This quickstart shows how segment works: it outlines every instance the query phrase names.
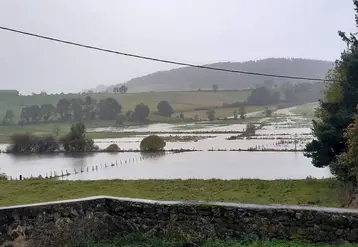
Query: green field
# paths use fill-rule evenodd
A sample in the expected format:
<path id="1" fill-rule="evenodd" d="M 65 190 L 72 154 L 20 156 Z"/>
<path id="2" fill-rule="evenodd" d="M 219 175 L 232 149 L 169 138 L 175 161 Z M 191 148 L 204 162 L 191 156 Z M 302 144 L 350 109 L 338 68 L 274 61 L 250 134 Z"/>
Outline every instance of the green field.
<path id="1" fill-rule="evenodd" d="M 246 100 L 249 95 L 250 91 L 221 91 L 215 92 L 207 91 L 203 92 L 195 91 L 187 91 L 185 92 L 154 92 L 132 93 L 121 94 L 107 93 L 98 93 L 90 94 L 90 96 L 97 100 L 98 100 L 110 97 L 115 98 L 122 106 L 124 111 L 133 110 L 137 104 L 142 102 L 150 107 L 151 111 L 157 111 L 157 104 L 163 100 L 167 100 L 176 112 L 189 111 L 199 107 L 209 107 L 220 106 L 224 103 L 233 103 L 233 102 Z M 84 98 L 89 94 L 57 94 L 55 95 L 38 95 L 20 96 L 16 97 L 12 96 L 0 96 L 0 120 L 4 117 L 6 110 L 10 109 L 14 111 L 16 119 L 19 118 L 22 108 L 26 106 L 32 105 L 53 104 L 55 107 L 57 103 L 61 98 L 66 98 L 70 99 L 79 97 Z"/>
<path id="2" fill-rule="evenodd" d="M 199 200 L 233 202 L 242 202 L 264 204 L 298 204 L 328 206 L 339 207 L 341 199 L 337 196 L 341 189 L 339 185 L 335 180 L 329 179 L 283 180 L 275 180 L 271 181 L 243 179 L 241 180 L 127 180 L 71 181 L 39 180 L 9 181 L 0 181 L 0 206 L 33 203 L 70 199 L 100 195 L 163 200 Z"/>
<path id="3" fill-rule="evenodd" d="M 26 125 L 22 127 L 20 126 L 0 126 L 0 143 L 9 143 L 12 134 L 22 133 L 45 134 L 53 134 L 55 126 L 60 128 L 59 136 L 62 136 L 69 132 L 72 123 L 40 123 L 38 124 L 32 124 Z M 96 133 L 92 132 L 93 133 L 88 133 L 88 137 L 93 138 L 117 138 L 127 136 L 131 136 L 127 134 L 123 135 L 122 133 L 100 132 Z M 86 127 L 89 128 L 103 127 L 114 126 L 114 121 L 94 120 L 96 121 L 91 121 L 85 122 Z"/>
<path id="4" fill-rule="evenodd" d="M 310 103 L 302 105 L 300 105 L 296 107 L 292 110 L 292 113 L 299 115 L 313 116 L 315 108 L 319 106 L 317 101 L 313 103 Z"/>
<path id="5" fill-rule="evenodd" d="M 21 133 L 46 134 L 53 134 L 55 127 L 59 127 L 59 136 L 65 135 L 70 129 L 71 125 L 76 122 L 62 123 L 47 123 L 29 124 L 22 126 L 0 126 L 0 143 L 9 143 L 12 134 Z M 87 136 L 92 139 L 115 138 L 128 137 L 136 134 L 130 131 L 125 133 L 113 132 L 87 132 Z M 156 115 L 151 115 L 150 117 L 152 121 L 171 124 L 180 124 L 193 123 L 194 121 L 188 118 L 184 119 L 180 119 L 176 117 L 163 117 Z M 115 121 L 105 120 L 94 120 L 90 121 L 84 121 L 87 128 L 115 127 Z M 235 120 L 234 119 L 226 120 L 217 120 L 210 122 L 210 125 L 237 124 L 246 123 L 249 121 L 253 121 L 257 120 L 257 117 L 251 117 L 243 120 L 239 119 Z M 221 108 L 219 109 L 215 109 L 218 118 L 231 117 L 235 108 Z M 198 114 L 200 118 L 205 120 L 206 116 L 206 111 L 190 111 L 185 113 L 185 117 L 194 117 L 194 115 Z M 256 106 L 251 106 L 246 109 L 247 113 L 260 111 L 264 111 L 264 107 Z M 198 131 L 200 127 L 200 121 L 197 125 L 183 128 L 184 129 L 192 128 Z"/>
<path id="6" fill-rule="evenodd" d="M 235 110 L 238 110 L 238 108 L 214 108 L 216 117 L 220 118 L 229 117 L 233 116 Z M 206 119 L 207 117 L 206 112 L 208 111 L 206 110 L 192 110 L 184 112 L 184 115 L 188 117 L 193 117 L 196 115 L 197 115 L 201 118 Z M 266 106 L 248 106 L 245 108 L 245 112 L 248 113 L 263 111 L 265 111 L 264 110 Z M 269 105 L 267 107 L 271 108 L 275 108 L 278 106 L 276 105 Z"/>

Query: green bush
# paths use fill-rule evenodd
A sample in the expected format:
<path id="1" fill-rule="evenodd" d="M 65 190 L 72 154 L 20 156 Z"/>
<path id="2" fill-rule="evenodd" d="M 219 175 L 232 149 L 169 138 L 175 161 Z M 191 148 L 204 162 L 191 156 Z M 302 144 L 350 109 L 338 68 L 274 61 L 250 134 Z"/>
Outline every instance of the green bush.
<path id="1" fill-rule="evenodd" d="M 128 120 L 126 116 L 122 114 L 121 115 L 120 114 L 116 120 L 116 125 L 119 126 L 123 126 Z"/>
<path id="2" fill-rule="evenodd" d="M 0 180 L 8 180 L 8 176 L 4 173 L 0 173 Z"/>
<path id="3" fill-rule="evenodd" d="M 53 136 L 49 135 L 43 136 L 39 136 L 28 133 L 16 133 L 18 134 L 13 134 L 10 139 L 11 145 L 7 147 L 7 152 L 14 153 L 48 153 L 55 152 L 59 150 L 59 145 L 57 141 Z"/>
<path id="4" fill-rule="evenodd" d="M 249 123 L 246 125 L 245 134 L 250 135 L 255 135 L 256 128 L 255 124 Z"/>
<path id="5" fill-rule="evenodd" d="M 147 137 L 146 137 L 141 141 L 140 146 L 140 150 L 143 151 L 152 151 L 150 152 L 162 151 L 166 145 L 166 144 L 165 140 L 157 135 L 152 135 Z"/>
<path id="6" fill-rule="evenodd" d="M 110 152 L 119 152 L 120 150 L 120 149 L 117 144 L 110 144 L 105 150 L 105 151 Z"/>
<path id="7" fill-rule="evenodd" d="M 66 152 L 90 152 L 98 150 L 97 146 L 94 145 L 94 141 L 91 139 L 86 137 L 86 128 L 84 124 L 85 123 L 80 122 L 79 123 L 73 124 L 71 128 L 69 133 L 61 138 L 60 141 L 63 147 Z"/>

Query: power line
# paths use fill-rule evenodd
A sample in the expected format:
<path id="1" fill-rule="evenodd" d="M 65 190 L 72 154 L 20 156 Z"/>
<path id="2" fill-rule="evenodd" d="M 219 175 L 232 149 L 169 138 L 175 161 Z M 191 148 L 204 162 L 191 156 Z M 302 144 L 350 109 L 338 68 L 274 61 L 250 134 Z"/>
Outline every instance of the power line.
<path id="1" fill-rule="evenodd" d="M 224 72 L 244 74 L 248 75 L 261 76 L 280 78 L 299 80 L 319 81 L 323 82 L 327 81 L 336 82 L 341 82 L 334 80 L 329 80 L 318 78 L 314 78 L 294 76 L 283 75 L 262 73 L 256 72 L 252 72 L 237 70 L 233 70 L 221 68 L 206 66 L 197 65 L 188 63 L 174 61 L 161 59 L 152 57 L 144 56 L 122 52 L 107 49 L 78 43 L 50 37 L 32 33 L 27 32 L 5 27 L 1 26 L 0 25 L 0 29 L 3 30 L 25 35 L 39 38 L 66 44 L 99 51 L 125 56 L 141 59 L 164 63 L 197 68 Z"/>

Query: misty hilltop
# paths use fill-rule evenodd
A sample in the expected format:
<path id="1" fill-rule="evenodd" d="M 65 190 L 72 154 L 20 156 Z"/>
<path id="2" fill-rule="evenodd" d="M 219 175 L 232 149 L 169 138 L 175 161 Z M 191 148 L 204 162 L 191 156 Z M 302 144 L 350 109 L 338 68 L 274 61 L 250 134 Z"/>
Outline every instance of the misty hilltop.
<path id="1" fill-rule="evenodd" d="M 256 76 L 233 73 L 224 72 L 188 67 L 156 72 L 145 76 L 134 78 L 125 83 L 129 87 L 129 92 L 164 91 L 178 91 L 187 90 L 210 89 L 213 84 L 217 84 L 220 89 L 240 89 L 254 87 L 258 84 L 262 84 L 266 80 L 270 80 L 279 85 L 288 81 L 295 83 L 303 82 L 303 80 L 294 80 L 260 76 Z M 255 61 L 237 62 L 227 62 L 208 64 L 206 66 L 235 70 L 293 76 L 316 78 L 325 78 L 327 71 L 333 67 L 333 62 L 327 61 L 307 59 L 299 59 L 295 58 L 291 59 L 283 58 L 270 58 Z M 120 84 L 108 87 L 108 91 L 111 91 Z"/>

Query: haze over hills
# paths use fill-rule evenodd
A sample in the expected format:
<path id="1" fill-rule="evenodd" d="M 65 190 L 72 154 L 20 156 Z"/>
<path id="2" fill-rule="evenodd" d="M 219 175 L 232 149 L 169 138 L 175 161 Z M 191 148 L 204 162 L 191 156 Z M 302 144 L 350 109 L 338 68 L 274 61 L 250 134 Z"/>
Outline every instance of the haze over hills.
<path id="1" fill-rule="evenodd" d="M 254 87 L 258 84 L 262 83 L 266 80 L 271 80 L 279 85 L 288 81 L 295 83 L 303 82 L 303 80 L 294 80 L 278 78 L 247 75 L 241 74 L 207 70 L 189 67 L 183 67 L 181 68 L 156 72 L 145 76 L 134 78 L 125 83 L 129 87 L 129 92 L 164 91 L 179 91 L 188 90 L 211 89 L 213 84 L 218 84 L 220 89 L 240 89 Z M 256 61 L 236 62 L 226 62 L 210 64 L 205 66 L 252 72 L 266 73 L 293 76 L 316 78 L 320 78 L 324 79 L 329 69 L 333 68 L 333 62 L 329 61 L 307 59 L 295 58 L 291 59 L 285 58 L 269 58 Z M 112 91 L 114 87 L 122 84 L 119 84 L 108 87 L 107 91 Z M 95 91 L 103 90 L 103 86 L 99 88 L 93 90 Z"/>

